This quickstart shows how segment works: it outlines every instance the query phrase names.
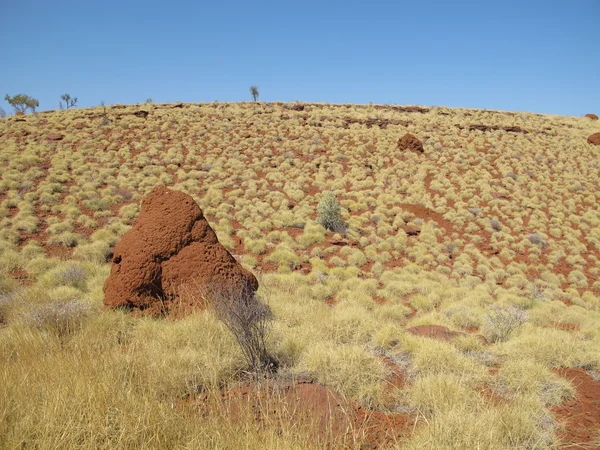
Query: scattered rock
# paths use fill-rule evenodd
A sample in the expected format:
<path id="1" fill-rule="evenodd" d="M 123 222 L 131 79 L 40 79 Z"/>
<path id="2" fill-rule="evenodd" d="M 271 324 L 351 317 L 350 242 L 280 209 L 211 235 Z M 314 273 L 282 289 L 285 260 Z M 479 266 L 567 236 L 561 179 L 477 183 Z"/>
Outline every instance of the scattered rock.
<path id="1" fill-rule="evenodd" d="M 588 137 L 587 141 L 589 144 L 596 145 L 600 145 L 600 133 L 595 133 Z"/>
<path id="2" fill-rule="evenodd" d="M 585 117 L 595 121 L 598 120 L 598 116 L 595 114 L 593 114 L 589 113 L 591 114 L 586 114 Z"/>
<path id="3" fill-rule="evenodd" d="M 147 118 L 150 112 L 141 110 L 139 111 L 133 112 L 132 114 L 137 117 L 142 118 Z"/>
<path id="4" fill-rule="evenodd" d="M 527 134 L 530 132 L 517 126 L 502 127 L 498 126 L 491 126 L 480 124 L 471 124 L 465 127 L 465 126 L 458 124 L 454 125 L 461 130 L 466 128 L 470 131 L 476 130 L 484 132 L 495 131 L 501 131 L 517 133 Z"/>
<path id="5" fill-rule="evenodd" d="M 421 141 L 412 134 L 406 133 L 398 142 L 398 150 L 407 150 L 420 152 L 424 152 L 423 145 Z"/>
<path id="6" fill-rule="evenodd" d="M 104 305 L 111 308 L 122 308 L 146 315 L 155 316 L 167 315 L 180 316 L 202 307 L 202 291 L 207 288 L 221 287 L 229 289 L 239 290 L 241 296 L 250 295 L 258 289 L 258 283 L 254 275 L 244 269 L 219 242 L 216 235 L 193 198 L 182 192 L 168 189 L 164 186 L 158 186 L 144 198 L 138 219 L 132 229 L 126 233 L 114 250 L 111 272 L 104 285 Z"/>
<path id="7" fill-rule="evenodd" d="M 372 128 L 373 126 L 377 126 L 382 129 L 388 128 L 386 126 L 393 125 L 407 126 L 411 123 L 406 121 L 400 120 L 385 119 L 369 118 L 365 119 L 353 118 L 345 118 L 343 128 L 347 129 L 353 124 L 358 124 L 366 126 L 368 128 Z"/>
<path id="8" fill-rule="evenodd" d="M 403 229 L 408 236 L 418 236 L 420 233 L 420 228 L 416 226 L 405 226 Z"/>
<path id="9" fill-rule="evenodd" d="M 305 105 L 298 103 L 290 105 L 286 105 L 286 109 L 296 111 L 304 111 L 305 109 Z"/>
<path id="10" fill-rule="evenodd" d="M 47 139 L 51 141 L 59 141 L 63 139 L 64 137 L 64 135 L 57 133 L 52 133 L 47 135 Z"/>
<path id="11" fill-rule="evenodd" d="M 401 106 L 379 105 L 374 105 L 374 108 L 378 110 L 391 110 L 396 112 L 405 113 L 422 113 L 420 114 L 428 113 L 431 109 L 417 106 Z"/>

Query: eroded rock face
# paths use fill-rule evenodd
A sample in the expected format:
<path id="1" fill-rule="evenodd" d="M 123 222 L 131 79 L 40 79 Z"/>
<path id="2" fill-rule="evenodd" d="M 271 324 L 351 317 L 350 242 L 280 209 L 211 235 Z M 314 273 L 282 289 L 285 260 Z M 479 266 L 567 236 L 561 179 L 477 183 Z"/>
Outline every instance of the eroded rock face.
<path id="1" fill-rule="evenodd" d="M 164 315 L 181 316 L 202 307 L 202 293 L 206 288 L 225 287 L 239 289 L 241 295 L 248 295 L 257 291 L 258 283 L 254 275 L 244 269 L 219 242 L 216 235 L 205 218 L 200 208 L 190 196 L 182 192 L 171 190 L 163 186 L 158 186 L 144 198 L 138 219 L 132 229 L 126 233 L 114 250 L 111 271 L 104 285 L 104 305 L 111 308 L 122 308 L 147 315 L 158 316 Z"/>
<path id="2" fill-rule="evenodd" d="M 589 113 L 591 114 L 586 114 L 585 117 L 590 119 L 593 120 L 598 120 L 598 116 L 595 114 L 593 114 Z"/>
<path id="3" fill-rule="evenodd" d="M 423 145 L 421 141 L 412 134 L 406 133 L 398 142 L 398 149 L 403 150 L 407 150 L 419 152 L 424 152 Z"/>
<path id="4" fill-rule="evenodd" d="M 588 137 L 587 141 L 589 144 L 596 145 L 600 145 L 600 133 L 595 133 Z"/>

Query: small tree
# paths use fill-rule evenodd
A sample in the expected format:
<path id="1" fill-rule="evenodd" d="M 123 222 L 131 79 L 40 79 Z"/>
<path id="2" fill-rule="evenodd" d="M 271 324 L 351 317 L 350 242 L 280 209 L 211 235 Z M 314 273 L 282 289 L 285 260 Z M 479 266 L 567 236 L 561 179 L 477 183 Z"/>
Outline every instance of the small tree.
<path id="1" fill-rule="evenodd" d="M 250 91 L 254 101 L 256 102 L 259 96 L 259 90 L 257 86 L 254 85 L 250 87 Z"/>
<path id="2" fill-rule="evenodd" d="M 27 95 L 21 93 L 11 97 L 6 93 L 5 100 L 14 108 L 15 112 L 25 113 L 28 108 L 31 112 L 35 112 L 35 108 L 39 106 L 39 101 Z"/>
<path id="3" fill-rule="evenodd" d="M 6 117 L 6 113 L 1 107 L 0 109 L 0 118 L 4 118 Z"/>
<path id="4" fill-rule="evenodd" d="M 247 282 L 232 282 L 224 285 L 213 285 L 205 287 L 203 296 L 213 307 L 218 317 L 230 331 L 240 346 L 250 371 L 255 374 L 262 374 L 276 371 L 278 367 L 278 361 L 267 351 L 267 340 L 272 324 L 271 320 L 272 316 L 270 309 L 251 288 Z"/>
<path id="5" fill-rule="evenodd" d="M 326 191 L 318 205 L 318 213 L 317 222 L 327 229 L 336 232 L 345 233 L 345 226 L 341 218 L 341 208 L 334 194 L 330 191 Z"/>
<path id="6" fill-rule="evenodd" d="M 152 104 L 154 103 L 152 98 L 147 98 L 145 102 L 145 104 Z"/>
<path id="7" fill-rule="evenodd" d="M 65 94 L 61 96 L 61 99 L 65 102 L 63 105 L 63 102 L 59 102 L 59 105 L 61 110 L 68 109 L 75 106 L 78 100 L 77 97 L 71 98 L 70 94 Z"/>

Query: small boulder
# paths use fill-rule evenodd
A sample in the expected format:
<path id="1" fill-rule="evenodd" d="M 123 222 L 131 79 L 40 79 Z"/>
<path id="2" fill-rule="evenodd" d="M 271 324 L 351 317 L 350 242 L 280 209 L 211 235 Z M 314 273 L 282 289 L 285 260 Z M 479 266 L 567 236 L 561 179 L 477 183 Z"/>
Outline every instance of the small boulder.
<path id="1" fill-rule="evenodd" d="M 398 142 L 398 150 L 406 150 L 420 152 L 420 153 L 424 152 L 423 145 L 421 141 L 412 134 L 406 133 Z"/>
<path id="2" fill-rule="evenodd" d="M 111 272 L 104 285 L 104 305 L 110 308 L 122 308 L 140 314 L 154 316 L 181 316 L 203 307 L 203 291 L 222 288 L 243 296 L 252 295 L 258 288 L 258 283 L 254 275 L 243 268 L 219 242 L 216 235 L 193 198 L 185 193 L 158 186 L 144 198 L 139 216 L 133 228 L 126 233 L 114 249 Z"/>
<path id="3" fill-rule="evenodd" d="M 418 236 L 420 233 L 420 228 L 416 226 L 405 226 L 403 229 L 408 236 Z"/>
<path id="4" fill-rule="evenodd" d="M 591 114 L 586 114 L 585 117 L 595 121 L 598 120 L 598 116 L 595 114 L 593 114 L 589 113 Z"/>
<path id="5" fill-rule="evenodd" d="M 59 141 L 63 139 L 64 137 L 64 135 L 57 133 L 52 133 L 47 135 L 47 139 L 51 141 Z"/>
<path id="6" fill-rule="evenodd" d="M 588 137 L 587 141 L 589 144 L 596 145 L 600 145 L 600 131 L 599 133 L 595 133 Z"/>

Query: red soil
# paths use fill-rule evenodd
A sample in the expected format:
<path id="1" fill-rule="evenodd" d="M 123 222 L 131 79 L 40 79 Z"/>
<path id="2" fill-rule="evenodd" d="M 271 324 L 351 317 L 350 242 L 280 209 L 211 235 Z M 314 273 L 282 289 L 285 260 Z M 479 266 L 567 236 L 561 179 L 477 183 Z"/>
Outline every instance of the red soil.
<path id="1" fill-rule="evenodd" d="M 448 327 L 437 325 L 420 325 L 418 326 L 410 327 L 405 330 L 415 335 L 420 336 L 427 337 L 444 341 L 449 341 L 456 337 L 465 335 L 464 333 L 452 331 L 447 328 Z"/>
<path id="2" fill-rule="evenodd" d="M 356 404 L 324 386 L 308 381 L 286 382 L 278 382 L 272 381 L 258 386 L 254 384 L 244 384 L 223 393 L 221 398 L 215 405 L 205 398 L 200 399 L 198 407 L 203 414 L 210 414 L 225 407 L 228 415 L 235 421 L 250 414 L 259 426 L 277 429 L 292 429 L 309 434 L 312 444 L 328 449 L 355 448 L 375 449 L 399 442 L 412 429 L 413 419 L 410 415 L 402 413 L 384 413 Z"/>
<path id="3" fill-rule="evenodd" d="M 582 369 L 578 368 L 561 368 L 553 371 L 557 374 L 568 379 L 575 386 L 577 391 L 574 399 L 568 400 L 552 409 L 558 420 L 564 424 L 565 428 L 558 433 L 562 444 L 560 448 L 569 449 L 600 449 L 600 380 L 596 380 Z"/>
<path id="4" fill-rule="evenodd" d="M 443 341 L 449 341 L 460 336 L 467 336 L 467 333 L 453 331 L 444 326 L 438 325 L 421 325 L 407 328 L 406 331 L 418 336 L 426 337 Z M 484 344 L 488 344 L 488 343 L 485 337 L 481 335 L 475 334 L 474 336 Z M 475 327 L 473 330 L 477 330 Z"/>

